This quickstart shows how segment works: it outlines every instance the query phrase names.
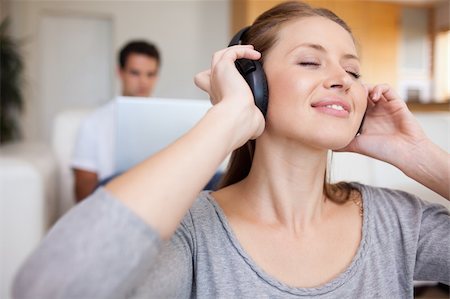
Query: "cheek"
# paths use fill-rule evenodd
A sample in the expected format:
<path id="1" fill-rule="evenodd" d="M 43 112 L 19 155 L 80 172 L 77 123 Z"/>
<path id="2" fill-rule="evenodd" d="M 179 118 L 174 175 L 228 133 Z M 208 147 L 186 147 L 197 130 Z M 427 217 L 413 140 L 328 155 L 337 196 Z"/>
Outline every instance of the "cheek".
<path id="1" fill-rule="evenodd" d="M 309 96 L 312 92 L 314 88 L 313 84 L 306 80 L 302 80 L 298 78 L 298 76 L 283 73 L 268 79 L 269 101 L 269 109 L 287 109 L 294 110 L 300 107 L 306 103 Z"/>
<path id="2" fill-rule="evenodd" d="M 365 89 L 361 84 L 361 86 L 357 91 L 355 94 L 355 106 L 356 112 L 359 117 L 360 121 L 362 119 L 367 108 L 367 103 L 368 105 L 367 98 L 367 94 Z"/>
<path id="3" fill-rule="evenodd" d="M 134 84 L 136 81 L 135 77 L 130 75 L 126 77 L 124 81 L 125 81 L 127 85 L 134 85 Z"/>

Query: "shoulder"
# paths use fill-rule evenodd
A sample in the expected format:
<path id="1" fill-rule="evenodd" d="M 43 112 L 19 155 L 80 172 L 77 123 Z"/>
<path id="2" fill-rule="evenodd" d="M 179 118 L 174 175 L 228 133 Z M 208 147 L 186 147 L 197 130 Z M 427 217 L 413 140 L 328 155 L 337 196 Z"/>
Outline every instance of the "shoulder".
<path id="1" fill-rule="evenodd" d="M 192 251 L 195 251 L 198 246 L 205 246 L 211 242 L 219 241 L 223 239 L 225 233 L 223 223 L 216 206 L 208 191 L 202 191 L 199 195 L 182 220 L 175 233 L 173 240 L 183 240 L 188 243 Z"/>
<path id="2" fill-rule="evenodd" d="M 400 190 L 372 186 L 355 183 L 351 184 L 358 189 L 362 196 L 364 208 L 366 210 L 376 219 L 384 221 L 407 223 L 414 225 L 422 218 L 425 213 L 437 211 L 448 211 L 444 206 L 434 203 L 430 203 L 413 194 Z"/>
<path id="3" fill-rule="evenodd" d="M 213 201 L 210 195 L 210 191 L 202 191 L 198 196 L 194 203 L 189 210 L 182 221 L 182 225 L 186 226 L 192 229 L 197 228 L 203 228 L 208 227 L 216 221 L 214 220 L 219 220 L 219 216 L 216 209 L 216 205 Z"/>
<path id="4" fill-rule="evenodd" d="M 115 101 L 111 101 L 97 108 L 89 114 L 81 121 L 78 133 L 78 140 L 82 140 L 82 142 L 95 142 L 99 136 L 105 136 L 106 134 L 110 135 L 112 133 L 112 129 L 114 125 Z"/>
<path id="5" fill-rule="evenodd" d="M 223 212 L 210 193 L 212 191 L 202 191 L 181 222 L 179 229 L 184 233 L 189 232 L 190 237 L 194 239 L 199 243 L 207 243 L 216 240 L 221 240 L 227 233 L 226 226 L 227 228 L 226 220 Z"/>
<path id="6" fill-rule="evenodd" d="M 111 142 L 113 141 L 114 135 L 114 121 L 115 101 L 111 101 L 96 109 L 81 120 L 74 140 L 74 147 L 72 151 L 72 161 L 71 163 L 73 168 L 92 170 L 99 171 L 98 159 L 109 159 L 112 148 Z"/>
<path id="7" fill-rule="evenodd" d="M 115 101 L 112 100 L 97 108 L 88 115 L 86 117 L 83 122 L 83 126 L 88 126 L 97 125 L 98 123 L 102 123 L 112 121 L 113 119 L 115 108 Z"/>
<path id="8" fill-rule="evenodd" d="M 420 207 L 427 202 L 422 200 L 418 197 L 414 195 L 404 191 L 400 190 L 381 187 L 377 187 L 373 186 L 356 183 L 352 183 L 352 186 L 356 187 L 360 192 L 364 201 L 369 201 L 376 209 L 378 206 L 391 207 L 402 207 L 409 206 L 413 208 Z"/>

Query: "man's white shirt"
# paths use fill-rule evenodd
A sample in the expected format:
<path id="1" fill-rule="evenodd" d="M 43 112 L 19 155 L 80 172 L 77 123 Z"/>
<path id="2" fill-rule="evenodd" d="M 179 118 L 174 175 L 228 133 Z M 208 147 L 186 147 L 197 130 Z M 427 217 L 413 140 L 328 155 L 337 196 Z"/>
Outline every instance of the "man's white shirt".
<path id="1" fill-rule="evenodd" d="M 116 109 L 116 104 L 115 99 L 98 108 L 83 120 L 78 131 L 74 149 L 72 155 L 71 167 L 73 168 L 97 173 L 99 182 L 114 175 L 114 165 L 115 157 L 114 153 L 115 143 Z"/>

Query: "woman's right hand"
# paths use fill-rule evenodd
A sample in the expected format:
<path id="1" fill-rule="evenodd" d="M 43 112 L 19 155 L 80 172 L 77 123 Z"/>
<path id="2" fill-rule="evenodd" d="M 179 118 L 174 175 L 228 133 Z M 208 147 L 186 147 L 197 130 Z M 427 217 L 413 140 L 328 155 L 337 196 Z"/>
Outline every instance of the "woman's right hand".
<path id="1" fill-rule="evenodd" d="M 263 115 L 254 103 L 254 98 L 249 86 L 237 69 L 234 62 L 238 59 L 244 58 L 254 60 L 260 59 L 261 54 L 253 49 L 252 45 L 238 45 L 223 49 L 215 53 L 212 59 L 211 68 L 196 75 L 194 79 L 196 85 L 201 89 L 208 93 L 214 108 L 230 116 L 228 119 L 236 123 L 236 138 L 233 148 L 234 149 L 242 145 L 250 139 L 254 139 L 261 135 L 264 129 L 265 124 Z"/>
<path id="2" fill-rule="evenodd" d="M 249 87 L 236 68 L 234 62 L 238 58 L 260 59 L 260 54 L 250 46 L 235 46 L 219 51 L 214 55 L 210 71 L 203 72 L 195 77 L 195 83 L 209 94 L 214 105 L 196 125 L 173 143 L 108 183 L 104 188 L 140 217 L 165 239 L 169 239 L 177 228 L 199 193 L 211 178 L 221 163 L 229 153 L 252 138 L 259 136 L 264 128 L 264 119 L 262 114 L 255 104 Z M 166 216 L 169 210 L 170 217 Z"/>

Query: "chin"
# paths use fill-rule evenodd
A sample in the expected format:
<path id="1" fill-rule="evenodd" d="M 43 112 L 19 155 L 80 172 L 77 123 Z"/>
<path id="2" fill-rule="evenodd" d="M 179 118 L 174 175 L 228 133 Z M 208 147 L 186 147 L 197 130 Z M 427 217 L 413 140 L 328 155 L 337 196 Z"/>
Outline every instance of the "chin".
<path id="1" fill-rule="evenodd" d="M 149 97 L 149 95 L 145 93 L 136 93 L 132 96 L 135 97 Z"/>
<path id="2" fill-rule="evenodd" d="M 337 140 L 332 144 L 330 145 L 329 149 L 332 150 L 337 150 L 341 149 L 345 147 L 351 143 L 355 136 L 351 136 L 344 139 L 338 140 Z"/>
<path id="3" fill-rule="evenodd" d="M 328 149 L 334 151 L 339 150 L 347 146 L 350 142 L 346 143 L 334 144 L 328 147 Z"/>
<path id="4" fill-rule="evenodd" d="M 315 136 L 311 142 L 312 143 L 314 143 L 316 147 L 329 150 L 337 150 L 345 147 L 353 140 L 354 136 L 351 136 L 347 134 L 343 135 L 338 135 L 334 134 L 332 135 L 328 134 L 324 134 L 321 136 Z"/>

